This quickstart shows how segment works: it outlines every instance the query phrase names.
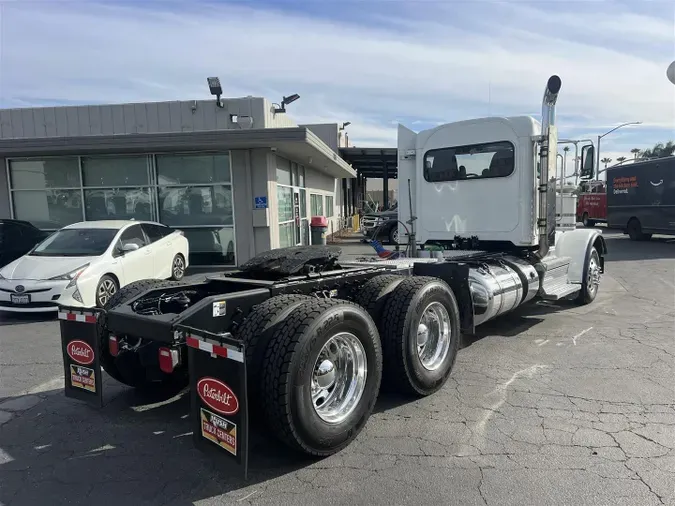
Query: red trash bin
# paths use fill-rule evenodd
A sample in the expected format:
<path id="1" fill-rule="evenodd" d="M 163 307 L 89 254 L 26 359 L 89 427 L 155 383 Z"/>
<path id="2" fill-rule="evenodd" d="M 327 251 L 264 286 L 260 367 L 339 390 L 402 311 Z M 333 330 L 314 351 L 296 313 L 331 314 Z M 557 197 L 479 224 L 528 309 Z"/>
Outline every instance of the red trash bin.
<path id="1" fill-rule="evenodd" d="M 313 216 L 310 223 L 311 231 L 311 245 L 326 245 L 326 234 L 328 227 L 328 221 L 326 217 L 322 216 Z"/>

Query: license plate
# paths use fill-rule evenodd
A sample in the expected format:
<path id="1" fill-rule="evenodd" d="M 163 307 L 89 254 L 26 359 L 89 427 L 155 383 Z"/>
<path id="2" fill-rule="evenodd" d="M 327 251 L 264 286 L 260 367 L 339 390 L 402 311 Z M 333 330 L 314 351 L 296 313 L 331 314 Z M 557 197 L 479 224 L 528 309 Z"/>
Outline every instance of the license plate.
<path id="1" fill-rule="evenodd" d="M 30 302 L 30 295 L 26 294 L 20 295 L 11 294 L 10 297 L 11 303 L 16 304 L 29 304 Z"/>

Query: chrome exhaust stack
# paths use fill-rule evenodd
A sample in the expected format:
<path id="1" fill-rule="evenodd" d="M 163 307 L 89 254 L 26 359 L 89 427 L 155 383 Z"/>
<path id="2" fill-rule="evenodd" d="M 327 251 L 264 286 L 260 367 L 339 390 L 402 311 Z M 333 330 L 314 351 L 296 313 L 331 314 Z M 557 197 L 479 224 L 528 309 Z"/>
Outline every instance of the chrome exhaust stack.
<path id="1" fill-rule="evenodd" d="M 555 206 L 555 178 L 549 182 L 549 174 L 551 170 L 555 175 L 557 160 L 557 130 L 555 126 L 555 106 L 562 83 L 559 76 L 553 75 L 548 80 L 544 93 L 542 103 L 542 113 L 541 132 L 543 140 L 541 144 L 540 158 L 541 170 L 540 175 L 538 217 L 539 247 L 537 255 L 540 259 L 545 257 L 550 248 L 548 215 L 550 205 Z M 549 184 L 554 184 L 553 192 L 549 192 Z M 555 228 L 555 212 L 553 212 L 553 224 Z M 554 202 L 548 202 L 551 197 Z"/>

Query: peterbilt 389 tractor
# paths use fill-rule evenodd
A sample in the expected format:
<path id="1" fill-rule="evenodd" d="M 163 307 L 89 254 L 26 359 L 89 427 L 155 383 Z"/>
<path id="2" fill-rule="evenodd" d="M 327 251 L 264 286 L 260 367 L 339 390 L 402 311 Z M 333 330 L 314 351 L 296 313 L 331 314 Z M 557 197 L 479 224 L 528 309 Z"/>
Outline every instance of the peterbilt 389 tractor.
<path id="1" fill-rule="evenodd" d="M 197 447 L 216 450 L 247 467 L 249 422 L 259 422 L 291 448 L 314 457 L 335 454 L 353 441 L 367 422 L 381 387 L 415 396 L 429 396 L 443 387 L 452 371 L 462 334 L 472 334 L 477 326 L 531 301 L 569 299 L 585 305 L 596 299 L 607 247 L 600 232 L 592 229 L 556 229 L 556 152 L 555 104 L 562 83 L 558 76 L 551 76 L 544 91 L 541 123 L 530 117 L 488 118 L 445 124 L 418 134 L 400 125 L 398 134 L 399 216 L 400 243 L 408 242 L 407 257 L 395 260 L 341 262 L 338 246 L 320 246 L 277 249 L 261 254 L 231 272 L 214 275 L 195 283 L 146 280 L 121 288 L 101 311 L 60 307 L 66 395 L 100 406 L 103 402 L 101 370 L 126 385 L 143 389 L 171 383 L 190 387 L 192 436 Z M 593 145 L 583 147 L 582 160 L 593 162 Z M 421 255 L 431 243 L 438 255 Z"/>

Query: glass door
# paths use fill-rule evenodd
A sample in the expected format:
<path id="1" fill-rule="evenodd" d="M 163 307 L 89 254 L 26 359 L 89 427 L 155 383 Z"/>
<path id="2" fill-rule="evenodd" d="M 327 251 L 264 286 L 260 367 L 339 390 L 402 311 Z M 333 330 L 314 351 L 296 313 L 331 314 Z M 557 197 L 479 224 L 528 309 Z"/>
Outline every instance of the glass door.
<path id="1" fill-rule="evenodd" d="M 309 222 L 307 214 L 306 189 L 299 189 L 300 209 L 300 235 L 301 239 L 300 241 L 301 245 L 310 245 L 310 233 Z"/>
<path id="2" fill-rule="evenodd" d="M 301 228 L 302 228 L 300 210 L 300 193 L 298 189 L 294 189 L 293 202 L 294 231 L 296 245 L 302 245 Z"/>

